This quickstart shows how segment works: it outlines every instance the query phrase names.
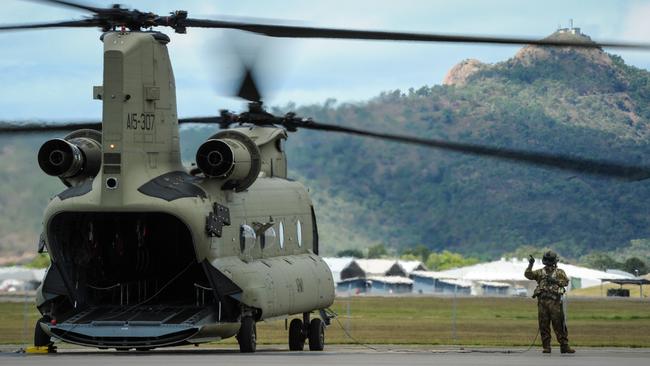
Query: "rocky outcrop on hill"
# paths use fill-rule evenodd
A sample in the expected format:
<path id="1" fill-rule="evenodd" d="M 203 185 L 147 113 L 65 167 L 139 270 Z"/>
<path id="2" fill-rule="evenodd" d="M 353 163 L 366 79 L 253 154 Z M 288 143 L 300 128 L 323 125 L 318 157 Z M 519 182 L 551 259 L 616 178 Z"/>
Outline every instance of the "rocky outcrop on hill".
<path id="1" fill-rule="evenodd" d="M 451 85 L 462 86 L 466 84 L 469 77 L 473 75 L 482 70 L 488 69 L 489 65 L 481 63 L 481 62 L 475 59 L 467 59 L 462 61 L 456 65 L 448 72 L 443 80 L 442 85 Z"/>

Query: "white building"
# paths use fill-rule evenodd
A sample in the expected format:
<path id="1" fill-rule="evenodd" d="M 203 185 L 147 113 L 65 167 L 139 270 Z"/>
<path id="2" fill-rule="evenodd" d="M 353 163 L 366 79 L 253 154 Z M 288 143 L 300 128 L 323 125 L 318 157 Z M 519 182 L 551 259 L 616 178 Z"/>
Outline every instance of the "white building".
<path id="1" fill-rule="evenodd" d="M 340 275 L 341 271 L 351 263 L 356 258 L 350 257 L 324 257 L 322 258 L 329 267 L 332 273 L 334 282 L 335 283 L 339 282 L 341 279 Z"/>
<path id="2" fill-rule="evenodd" d="M 414 288 L 423 293 L 434 292 L 436 288 L 430 288 L 426 285 L 436 283 L 426 279 L 437 279 L 441 280 L 448 279 L 469 281 L 473 282 L 471 294 L 475 295 L 490 294 L 523 294 L 524 289 L 529 296 L 536 287 L 536 283 L 525 278 L 524 272 L 528 265 L 528 260 L 522 259 L 509 259 L 501 258 L 501 260 L 436 272 L 426 271 L 415 271 L 410 275 L 414 282 Z M 571 281 L 568 289 L 588 287 L 600 285 L 602 279 L 612 279 L 625 278 L 623 276 L 559 262 L 558 268 L 563 269 Z M 541 260 L 537 259 L 533 269 L 542 268 Z M 508 290 L 503 288 L 509 286 Z"/>
<path id="3" fill-rule="evenodd" d="M 405 261 L 393 259 L 355 259 L 341 270 L 340 278 L 343 280 L 351 278 L 361 278 L 391 276 L 395 276 L 408 277 L 409 273 L 416 270 L 426 270 L 426 267 L 420 261 Z"/>

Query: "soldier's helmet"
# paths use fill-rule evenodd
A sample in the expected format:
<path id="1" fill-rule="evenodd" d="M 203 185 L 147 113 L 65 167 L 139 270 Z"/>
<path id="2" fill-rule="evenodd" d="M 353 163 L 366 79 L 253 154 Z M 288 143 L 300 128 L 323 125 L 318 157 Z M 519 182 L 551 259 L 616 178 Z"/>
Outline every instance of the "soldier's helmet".
<path id="1" fill-rule="evenodd" d="M 543 255 L 542 262 L 545 265 L 553 265 L 557 264 L 558 260 L 558 254 L 552 251 L 548 251 Z"/>

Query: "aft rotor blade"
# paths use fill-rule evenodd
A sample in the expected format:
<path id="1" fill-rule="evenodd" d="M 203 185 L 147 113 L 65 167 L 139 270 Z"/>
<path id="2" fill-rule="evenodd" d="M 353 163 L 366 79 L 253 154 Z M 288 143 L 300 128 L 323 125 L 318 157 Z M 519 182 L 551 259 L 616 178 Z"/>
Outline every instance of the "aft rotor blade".
<path id="1" fill-rule="evenodd" d="M 568 46 L 588 48 L 594 48 L 605 47 L 627 49 L 650 49 L 650 44 L 642 43 L 610 42 L 598 42 L 546 39 L 539 39 L 504 37 L 490 37 L 462 35 L 397 32 L 310 27 L 266 24 L 189 18 L 182 20 L 182 24 L 187 27 L 219 28 L 228 29 L 236 29 L 278 38 L 312 38 L 335 39 L 364 40 L 403 41 L 424 42 L 463 43 L 473 43 L 515 45 L 528 44 L 542 46 Z"/>
<path id="2" fill-rule="evenodd" d="M 59 124 L 55 123 L 28 123 L 24 124 L 20 123 L 4 122 L 0 122 L 0 135 L 5 134 L 22 133 L 54 132 L 61 131 L 73 131 L 79 129 L 90 129 L 101 130 L 102 126 L 101 122 L 86 122 L 64 123 Z"/>
<path id="3" fill-rule="evenodd" d="M 0 31 L 22 30 L 31 29 L 51 28 L 70 27 L 95 27 L 100 26 L 95 21 L 88 19 L 89 20 L 66 21 L 47 23 L 22 24 L 14 25 L 4 25 L 0 26 Z"/>
<path id="4" fill-rule="evenodd" d="M 182 118 L 178 119 L 178 123 L 181 124 L 190 124 L 188 123 L 197 124 L 219 124 L 224 122 L 224 118 L 217 116 L 211 116 L 209 117 L 194 117 Z"/>
<path id="5" fill-rule="evenodd" d="M 243 77 L 238 91 L 237 96 L 243 99 L 253 102 L 259 102 L 262 98 L 254 78 L 252 68 L 245 68 Z"/>
<path id="6" fill-rule="evenodd" d="M 555 168 L 576 173 L 583 173 L 632 181 L 644 180 L 650 178 L 650 167 L 619 164 L 611 162 L 580 158 L 564 155 L 499 148 L 481 145 L 461 143 L 391 134 L 368 131 L 308 121 L 298 123 L 292 126 L 300 128 L 343 133 L 369 137 L 451 151 L 477 156 L 481 156 L 538 166 Z"/>

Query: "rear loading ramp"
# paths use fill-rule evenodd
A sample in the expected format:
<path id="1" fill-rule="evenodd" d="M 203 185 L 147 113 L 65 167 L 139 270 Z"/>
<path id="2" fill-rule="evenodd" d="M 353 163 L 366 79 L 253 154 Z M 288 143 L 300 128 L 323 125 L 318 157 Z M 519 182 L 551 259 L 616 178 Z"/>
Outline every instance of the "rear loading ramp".
<path id="1" fill-rule="evenodd" d="M 59 323 L 53 324 L 43 324 L 51 335 L 64 341 L 87 346 L 125 348 L 143 348 L 178 345 L 188 343 L 188 339 L 197 334 L 205 324 L 213 324 L 216 320 L 212 307 L 178 307 L 158 305 L 157 306 L 121 307 L 110 306 L 91 308 L 73 315 Z"/>

